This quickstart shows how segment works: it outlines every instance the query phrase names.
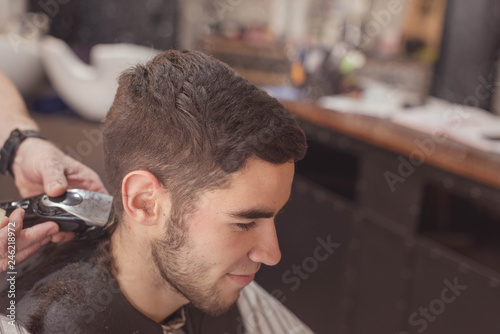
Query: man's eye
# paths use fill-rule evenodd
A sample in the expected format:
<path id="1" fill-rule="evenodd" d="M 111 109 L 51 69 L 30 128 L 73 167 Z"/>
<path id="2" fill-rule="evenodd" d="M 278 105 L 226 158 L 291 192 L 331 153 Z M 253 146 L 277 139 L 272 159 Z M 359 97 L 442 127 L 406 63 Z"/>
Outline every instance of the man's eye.
<path id="1" fill-rule="evenodd" d="M 243 231 L 247 231 L 251 229 L 256 226 L 256 223 L 254 222 L 250 222 L 252 223 L 238 223 L 234 225 L 238 226 L 236 227 Z"/>

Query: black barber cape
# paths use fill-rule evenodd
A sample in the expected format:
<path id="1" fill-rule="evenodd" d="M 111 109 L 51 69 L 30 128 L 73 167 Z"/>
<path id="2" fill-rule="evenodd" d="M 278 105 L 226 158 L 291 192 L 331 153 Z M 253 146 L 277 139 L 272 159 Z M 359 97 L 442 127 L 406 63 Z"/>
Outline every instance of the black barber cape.
<path id="1" fill-rule="evenodd" d="M 23 325 L 31 334 L 55 334 L 59 333 L 84 334 L 114 333 L 125 334 L 164 334 L 161 325 L 148 318 L 135 309 L 124 297 L 112 275 L 112 260 L 109 249 L 109 235 L 94 241 L 75 241 L 60 245 L 47 245 L 38 257 L 28 260 L 22 274 L 18 274 L 15 281 L 16 321 Z M 190 305 L 185 307 L 186 324 L 183 328 L 187 334 L 212 333 L 242 333 L 241 317 L 236 306 L 222 316 L 212 317 L 203 313 Z M 5 315 L 5 311 L 11 301 L 3 284 L 0 300 L 1 313 Z"/>

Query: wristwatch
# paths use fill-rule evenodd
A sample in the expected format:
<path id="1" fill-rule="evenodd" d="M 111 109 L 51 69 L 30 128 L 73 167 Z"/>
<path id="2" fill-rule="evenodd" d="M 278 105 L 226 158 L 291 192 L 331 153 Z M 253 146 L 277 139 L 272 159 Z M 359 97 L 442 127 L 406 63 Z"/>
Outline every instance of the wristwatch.
<path id="1" fill-rule="evenodd" d="M 38 132 L 34 130 L 22 130 L 16 129 L 11 132 L 9 137 L 4 144 L 0 152 L 0 173 L 4 174 L 8 171 L 12 177 L 13 175 L 12 168 L 12 164 L 14 160 L 17 150 L 22 142 L 24 140 L 29 137 L 33 137 L 40 138 L 46 140 L 46 138 Z"/>

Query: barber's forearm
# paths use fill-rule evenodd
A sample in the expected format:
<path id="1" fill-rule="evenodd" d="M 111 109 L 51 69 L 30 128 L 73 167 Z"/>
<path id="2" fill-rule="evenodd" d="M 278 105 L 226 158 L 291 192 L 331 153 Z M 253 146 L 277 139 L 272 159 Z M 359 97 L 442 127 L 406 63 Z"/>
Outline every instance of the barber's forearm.
<path id="1" fill-rule="evenodd" d="M 25 104 L 20 94 L 9 78 L 8 78 L 0 71 L 0 148 L 8 137 L 11 131 L 17 128 L 22 129 L 20 130 L 27 129 L 39 130 L 39 128 L 35 122 L 30 118 Z"/>

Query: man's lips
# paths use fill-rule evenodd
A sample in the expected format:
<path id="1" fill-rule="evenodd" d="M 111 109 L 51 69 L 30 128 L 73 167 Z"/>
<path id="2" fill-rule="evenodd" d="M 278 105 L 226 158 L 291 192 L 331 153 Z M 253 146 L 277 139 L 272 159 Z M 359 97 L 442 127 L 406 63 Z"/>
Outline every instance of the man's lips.
<path id="1" fill-rule="evenodd" d="M 229 274 L 228 272 L 227 276 L 234 281 L 240 285 L 244 287 L 251 283 L 255 277 L 255 274 L 245 275 L 241 275 Z"/>

